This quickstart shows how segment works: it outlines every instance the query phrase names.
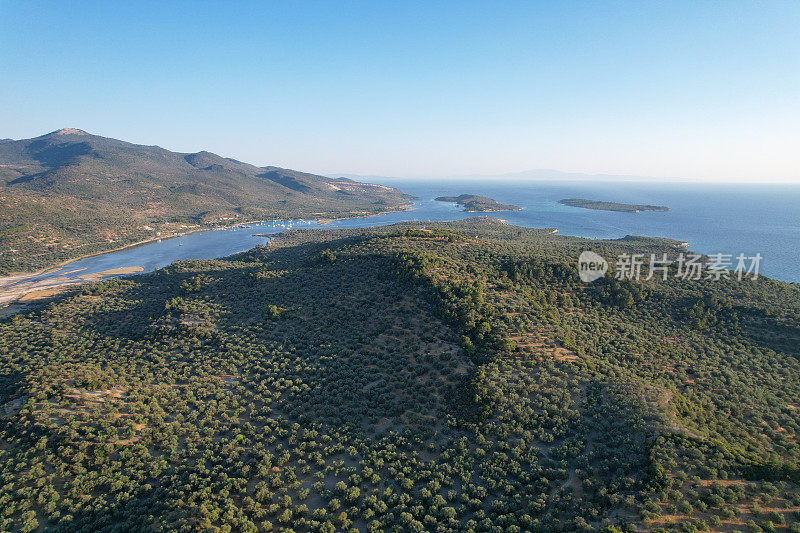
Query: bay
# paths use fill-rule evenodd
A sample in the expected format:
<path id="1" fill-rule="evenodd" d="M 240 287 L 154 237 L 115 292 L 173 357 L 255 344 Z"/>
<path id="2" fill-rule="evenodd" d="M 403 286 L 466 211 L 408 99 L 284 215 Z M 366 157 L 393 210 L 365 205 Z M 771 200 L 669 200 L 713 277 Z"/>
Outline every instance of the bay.
<path id="1" fill-rule="evenodd" d="M 516 225 L 539 228 L 556 228 L 560 234 L 592 238 L 618 238 L 628 235 L 665 237 L 687 242 L 692 251 L 707 254 L 762 255 L 760 274 L 786 281 L 800 282 L 798 259 L 800 247 L 800 185 L 717 184 L 618 182 L 504 182 L 388 180 L 384 183 L 420 197 L 411 210 L 361 218 L 337 220 L 324 224 L 313 221 L 292 221 L 291 228 L 352 228 L 385 225 L 408 221 L 443 221 L 464 219 L 475 216 L 493 216 Z M 220 230 L 202 231 L 77 260 L 33 279 L 76 276 L 129 266 L 142 266 L 145 273 L 182 259 L 207 259 L 227 256 L 267 242 L 269 238 L 252 234 L 276 234 L 289 228 L 288 220 Z M 479 193 L 503 203 L 519 205 L 523 210 L 480 214 L 463 212 L 456 204 L 434 201 L 435 196 Z M 573 197 L 628 203 L 666 205 L 670 211 L 632 213 L 590 210 L 560 205 L 557 200 Z"/>

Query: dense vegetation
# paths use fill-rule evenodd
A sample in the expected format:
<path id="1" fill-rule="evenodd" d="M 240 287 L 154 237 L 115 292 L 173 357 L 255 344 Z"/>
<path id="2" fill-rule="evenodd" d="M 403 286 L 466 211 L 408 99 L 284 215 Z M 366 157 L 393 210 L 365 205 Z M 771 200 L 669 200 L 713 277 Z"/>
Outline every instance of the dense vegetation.
<path id="1" fill-rule="evenodd" d="M 500 203 L 493 199 L 483 196 L 468 194 L 462 194 L 458 196 L 443 196 L 435 198 L 436 201 L 449 202 L 456 203 L 464 208 L 464 212 L 490 212 L 512 210 L 521 210 L 521 207 L 514 205 Z"/>
<path id="2" fill-rule="evenodd" d="M 156 146 L 143 146 L 88 134 L 79 130 L 65 129 L 33 139 L 0 141 L 0 273 L 37 270 L 72 258 L 116 248 L 147 239 L 209 227 L 272 218 L 290 218 L 349 217 L 400 209 L 410 198 L 393 188 L 313 175 L 275 167 L 258 167 L 206 152 L 186 154 L 172 152 Z"/>
<path id="3" fill-rule="evenodd" d="M 587 248 L 608 257 L 618 253 L 677 253 L 674 241 L 640 238 L 590 242 L 473 218 L 463 222 L 333 231 L 292 230 L 270 244 L 224 260 L 179 262 L 153 273 L 81 286 L 30 312 L 0 322 L 0 529 L 82 531 L 180 530 L 247 531 L 593 531 L 799 530 L 800 289 L 795 285 L 770 281 L 616 281 L 612 275 L 587 286 L 577 279 L 576 257 Z"/>
<path id="4" fill-rule="evenodd" d="M 620 203 L 616 202 L 598 201 L 574 198 L 560 200 L 559 203 L 573 207 L 588 209 L 614 211 L 630 212 L 649 211 L 669 211 L 669 207 L 664 206 Z"/>

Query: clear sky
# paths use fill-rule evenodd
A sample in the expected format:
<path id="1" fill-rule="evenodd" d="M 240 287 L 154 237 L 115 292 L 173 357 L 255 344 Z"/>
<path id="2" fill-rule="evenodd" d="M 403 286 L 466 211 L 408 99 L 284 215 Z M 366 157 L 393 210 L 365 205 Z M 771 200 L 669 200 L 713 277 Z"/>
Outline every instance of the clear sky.
<path id="1" fill-rule="evenodd" d="M 566 171 L 716 179 L 800 181 L 800 1 L 533 2 L 474 1 L 256 2 L 53 2 L 0 0 L 0 137 L 26 138 L 65 127 L 185 152 L 204 149 L 260 165 L 271 164 L 320 173 L 342 172 L 409 177 L 507 173 L 545 167 Z"/>

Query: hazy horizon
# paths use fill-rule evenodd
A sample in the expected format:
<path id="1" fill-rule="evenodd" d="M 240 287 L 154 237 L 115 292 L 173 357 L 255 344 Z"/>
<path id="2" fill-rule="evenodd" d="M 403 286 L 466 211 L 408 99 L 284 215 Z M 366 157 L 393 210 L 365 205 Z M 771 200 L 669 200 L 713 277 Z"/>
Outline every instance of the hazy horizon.
<path id="1" fill-rule="evenodd" d="M 25 139 L 65 127 L 182 152 L 209 151 L 258 165 L 275 165 L 324 175 L 344 169 L 357 174 L 411 178 L 509 174 L 551 168 L 562 172 L 718 182 L 800 182 L 800 33 L 800 4 L 789 2 L 710 4 L 687 2 L 528 3 L 411 3 L 375 5 L 369 2 L 281 4 L 86 3 L 78 5 L 0 2 L 0 63 L 7 74 L 0 89 L 2 136 Z"/>
<path id="2" fill-rule="evenodd" d="M 495 183 L 506 183 L 510 184 L 546 182 L 595 182 L 642 183 L 703 184 L 778 185 L 800 186 L 800 180 L 796 181 L 765 178 L 761 179 L 740 180 L 723 178 L 713 179 L 698 177 L 621 175 L 600 173 L 567 172 L 556 169 L 531 169 L 526 171 L 512 172 L 497 174 L 448 175 L 432 176 L 393 176 L 371 175 L 343 172 L 324 172 L 320 175 L 331 177 L 348 177 L 354 179 L 394 182 L 392 181 L 407 181 L 411 182 L 436 180 L 458 182 L 478 182 L 482 180 L 491 180 Z M 529 176 L 525 174 L 536 174 Z"/>
<path id="3" fill-rule="evenodd" d="M 438 180 L 467 182 L 471 181 L 490 180 L 496 182 L 511 183 L 548 181 L 603 182 L 659 183 L 676 183 L 695 184 L 699 183 L 722 184 L 759 184 L 782 185 L 800 185 L 800 181 L 775 179 L 768 177 L 756 179 L 729 179 L 725 178 L 713 179 L 698 177 L 676 176 L 650 176 L 602 173 L 594 172 L 575 172 L 556 169 L 533 168 L 521 171 L 489 174 L 429 175 L 395 176 L 364 174 L 353 172 L 336 172 L 320 171 L 315 174 L 330 177 L 348 177 L 353 179 L 382 181 L 425 181 Z M 64 130 L 78 130 L 91 135 L 100 135 L 80 128 L 68 127 L 55 130 L 31 137 L 17 139 L 0 137 L 0 141 L 5 140 L 22 140 L 41 137 Z M 158 145 L 161 147 L 177 153 L 194 153 L 208 150 L 202 147 L 195 150 L 177 150 Z M 269 166 L 275 163 L 259 163 L 243 160 L 238 161 L 259 166 Z M 110 136 L 103 136 L 127 142 L 131 141 Z M 296 170 L 309 172 L 303 168 L 292 168 Z M 216 153 L 223 157 L 231 157 L 223 153 Z M 134 143 L 146 146 L 153 145 L 145 143 Z"/>

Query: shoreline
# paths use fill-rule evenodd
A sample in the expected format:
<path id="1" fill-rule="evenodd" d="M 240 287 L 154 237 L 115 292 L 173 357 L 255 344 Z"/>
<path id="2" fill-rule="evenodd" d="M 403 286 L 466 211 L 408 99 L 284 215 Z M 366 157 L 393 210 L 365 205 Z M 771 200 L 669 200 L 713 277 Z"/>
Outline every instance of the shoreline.
<path id="1" fill-rule="evenodd" d="M 4 276 L 0 276 L 0 289 L 6 286 L 2 281 L 12 278 L 20 278 L 24 279 L 31 278 L 58 271 L 71 263 L 87 258 L 114 252 L 120 251 L 160 240 L 165 240 L 183 236 L 200 231 L 208 231 L 214 228 L 198 228 L 175 235 L 166 237 L 158 236 L 102 251 L 84 254 L 49 267 L 33 272 L 12 272 Z"/>
<path id="2" fill-rule="evenodd" d="M 351 217 L 323 218 L 312 219 L 319 224 L 325 225 L 335 221 L 348 220 L 355 218 L 367 218 L 379 216 L 391 213 L 413 211 L 413 203 L 409 203 L 409 204 L 398 209 L 384 211 L 376 213 L 355 215 Z"/>
<path id="3" fill-rule="evenodd" d="M 62 275 L 37 281 L 33 280 L 17 282 L 13 285 L 5 285 L 0 288 L 0 309 L 8 309 L 15 305 L 23 309 L 30 303 L 41 299 L 57 295 L 68 287 L 85 283 L 99 281 L 117 276 L 141 272 L 145 269 L 140 266 L 123 266 L 92 273 L 79 275 L 75 277 L 69 277 Z M 71 272 L 81 272 L 83 268 Z"/>
<path id="4" fill-rule="evenodd" d="M 45 280 L 39 285 L 32 279 L 45 275 L 55 273 L 72 263 L 88 258 L 121 251 L 163 240 L 173 239 L 200 232 L 229 229 L 244 226 L 250 224 L 258 224 L 267 223 L 269 219 L 241 221 L 229 226 L 195 228 L 169 236 L 157 236 L 102 251 L 85 254 L 33 272 L 12 272 L 4 276 L 0 276 L 0 309 L 4 309 L 19 302 L 25 295 L 39 291 L 60 291 L 69 286 L 102 280 L 94 276 L 102 272 L 64 279 L 52 284 L 58 277 Z M 314 221 L 322 225 L 339 220 L 347 220 L 355 218 L 365 218 L 403 211 L 410 211 L 413 203 L 409 203 L 396 209 L 367 214 L 363 213 L 352 213 L 352 216 L 347 216 L 328 219 L 322 218 L 304 218 L 300 216 L 296 217 L 271 219 L 272 221 L 283 220 L 289 221 L 302 220 Z M 123 269 L 142 267 L 121 267 Z M 14 290 L 18 286 L 22 290 Z M 27 306 L 22 303 L 21 308 Z"/>
<path id="5" fill-rule="evenodd" d="M 325 218 L 308 218 L 298 217 L 267 219 L 244 221 L 228 226 L 222 226 L 191 229 L 174 235 L 153 237 L 106 250 L 84 254 L 61 262 L 57 264 L 34 272 L 24 271 L 14 271 L 0 277 L 0 289 L 6 286 L 3 282 L 11 278 L 27 279 L 58 271 L 71 263 L 91 257 L 116 252 L 162 240 L 168 240 L 199 232 L 229 229 L 249 224 L 257 224 L 281 220 L 291 221 L 298 220 L 312 220 L 320 224 L 325 224 L 335 221 L 356 218 L 366 218 L 391 213 L 412 210 L 400 208 L 402 209 L 390 210 L 369 214 L 359 213 L 349 217 Z"/>
<path id="6" fill-rule="evenodd" d="M 524 209 L 523 207 L 520 207 L 516 209 L 502 209 L 480 210 L 471 210 L 463 209 L 462 212 L 469 213 L 492 213 L 512 211 L 520 211 Z"/>

